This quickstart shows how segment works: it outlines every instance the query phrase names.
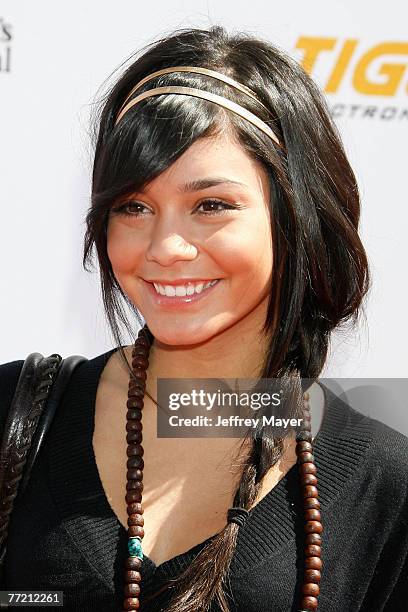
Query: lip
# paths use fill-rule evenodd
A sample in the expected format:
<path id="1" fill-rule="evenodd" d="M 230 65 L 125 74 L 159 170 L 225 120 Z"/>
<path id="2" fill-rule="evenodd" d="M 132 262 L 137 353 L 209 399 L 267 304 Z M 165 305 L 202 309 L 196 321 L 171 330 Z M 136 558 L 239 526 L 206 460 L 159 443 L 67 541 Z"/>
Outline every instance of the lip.
<path id="1" fill-rule="evenodd" d="M 169 309 L 174 308 L 187 307 L 192 304 L 194 304 L 206 298 L 220 283 L 221 279 L 213 279 L 219 281 L 199 294 L 195 293 L 191 295 L 170 297 L 161 295 L 157 293 L 152 283 L 143 279 L 142 280 L 144 284 L 145 284 L 154 304 L 158 306 L 169 308 Z M 178 281 L 178 283 L 174 282 L 165 284 L 185 284 Z"/>

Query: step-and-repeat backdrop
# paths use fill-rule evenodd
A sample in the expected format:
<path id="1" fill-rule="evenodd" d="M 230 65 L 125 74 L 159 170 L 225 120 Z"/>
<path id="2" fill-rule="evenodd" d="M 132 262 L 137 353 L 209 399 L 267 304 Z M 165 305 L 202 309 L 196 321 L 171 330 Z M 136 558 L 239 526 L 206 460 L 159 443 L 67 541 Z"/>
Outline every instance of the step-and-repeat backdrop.
<path id="1" fill-rule="evenodd" d="M 407 233 L 408 39 L 407 34 L 408 6 L 404 0 L 391 0 L 380 7 L 367 0 L 302 3 L 290 0 L 284 3 L 236 0 L 206 1 L 157 0 L 153 4 L 127 0 L 114 4 L 94 0 L 69 2 L 1 0 L 0 7 L 0 74 L 1 324 L 0 363 L 22 358 L 30 352 L 96 355 L 113 347 L 103 312 L 97 271 L 91 275 L 82 270 L 81 255 L 85 213 L 89 204 L 91 162 L 90 119 L 102 84 L 130 55 L 149 42 L 180 27 L 206 27 L 218 23 L 234 30 L 246 30 L 278 44 L 301 62 L 325 92 L 359 182 L 362 198 L 362 236 L 369 256 L 373 278 L 373 286 L 358 331 L 336 334 L 324 374 L 328 376 L 363 377 L 407 377 Z"/>

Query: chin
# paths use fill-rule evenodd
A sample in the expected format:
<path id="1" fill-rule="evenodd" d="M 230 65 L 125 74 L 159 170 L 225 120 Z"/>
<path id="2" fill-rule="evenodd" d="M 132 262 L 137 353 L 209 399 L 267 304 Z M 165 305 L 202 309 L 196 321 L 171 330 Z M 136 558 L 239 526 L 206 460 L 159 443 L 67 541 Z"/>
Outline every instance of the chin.
<path id="1" fill-rule="evenodd" d="M 161 343 L 171 346 L 190 346 L 199 344 L 209 340 L 221 330 L 216 326 L 211 325 L 207 326 L 200 324 L 194 324 L 190 326 L 186 326 L 184 320 L 181 325 L 170 325 L 167 327 L 163 326 L 163 323 L 145 320 L 155 339 Z"/>

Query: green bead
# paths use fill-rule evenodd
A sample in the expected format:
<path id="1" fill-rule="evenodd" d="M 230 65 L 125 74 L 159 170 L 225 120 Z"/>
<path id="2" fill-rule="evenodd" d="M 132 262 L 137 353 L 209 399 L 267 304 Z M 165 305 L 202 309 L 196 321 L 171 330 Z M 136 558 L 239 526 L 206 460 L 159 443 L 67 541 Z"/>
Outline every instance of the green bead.
<path id="1" fill-rule="evenodd" d="M 143 559 L 143 555 L 142 551 L 141 540 L 139 537 L 130 537 L 128 543 L 128 547 L 129 555 L 133 557 L 137 557 L 141 559 Z"/>

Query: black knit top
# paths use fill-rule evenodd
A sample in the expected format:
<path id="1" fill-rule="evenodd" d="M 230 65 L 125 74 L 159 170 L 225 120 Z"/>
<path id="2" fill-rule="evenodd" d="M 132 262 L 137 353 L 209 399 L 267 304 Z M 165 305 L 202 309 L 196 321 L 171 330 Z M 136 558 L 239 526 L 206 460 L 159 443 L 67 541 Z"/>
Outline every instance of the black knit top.
<path id="1" fill-rule="evenodd" d="M 127 554 L 127 532 L 110 507 L 101 483 L 92 446 L 96 390 L 101 373 L 113 350 L 79 365 L 74 374 L 35 464 L 30 481 L 23 495 L 17 498 L 10 525 L 4 589 L 64 591 L 64 611 L 115 612 L 122 609 L 124 564 Z M 319 612 L 391 612 L 408 611 L 408 438 L 391 428 L 354 410 L 324 387 L 326 407 L 322 425 L 314 441 L 314 452 L 323 527 L 322 542 L 322 572 Z M 229 572 L 230 612 L 297 612 L 302 581 L 303 520 L 298 471 L 295 464 L 272 490 L 251 510 L 244 525 L 239 527 L 237 544 Z M 141 606 L 143 612 L 165 611 L 169 595 L 168 589 L 154 601 L 144 602 L 145 597 L 160 587 L 164 580 L 176 577 L 211 539 L 157 566 L 147 556 L 143 559 Z M 0 366 L 0 432 L 4 426 L 6 415 L 21 368 L 22 360 Z"/>

